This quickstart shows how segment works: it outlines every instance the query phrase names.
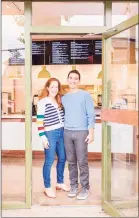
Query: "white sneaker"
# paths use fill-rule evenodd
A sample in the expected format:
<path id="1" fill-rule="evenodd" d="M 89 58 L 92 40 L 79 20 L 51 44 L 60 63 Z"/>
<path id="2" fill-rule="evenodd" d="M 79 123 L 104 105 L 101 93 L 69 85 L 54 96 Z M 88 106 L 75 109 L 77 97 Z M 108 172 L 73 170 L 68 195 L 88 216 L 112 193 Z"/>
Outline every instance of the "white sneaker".
<path id="1" fill-rule="evenodd" d="M 74 187 L 71 187 L 69 194 L 68 192 L 68 197 L 75 197 L 76 196 L 78 192 L 78 188 Z"/>
<path id="2" fill-rule="evenodd" d="M 88 196 L 90 193 L 90 191 L 88 189 L 84 188 L 83 187 L 77 196 L 77 199 L 80 200 L 85 200 Z"/>

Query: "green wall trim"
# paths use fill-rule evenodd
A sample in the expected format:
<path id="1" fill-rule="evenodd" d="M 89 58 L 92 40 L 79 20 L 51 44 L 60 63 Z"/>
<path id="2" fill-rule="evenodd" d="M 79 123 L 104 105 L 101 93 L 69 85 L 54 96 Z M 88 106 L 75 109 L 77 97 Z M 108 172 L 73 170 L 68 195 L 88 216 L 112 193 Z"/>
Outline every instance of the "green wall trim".
<path id="1" fill-rule="evenodd" d="M 138 15 L 136 15 L 123 22 L 117 25 L 116 26 L 109 29 L 107 29 L 106 33 L 103 34 L 103 37 L 106 39 L 111 37 L 117 34 L 119 34 L 119 33 L 124 31 L 138 24 L 139 24 L 139 19 Z"/>
<path id="2" fill-rule="evenodd" d="M 25 185 L 26 191 L 26 205 L 27 203 L 28 207 L 31 207 L 32 199 L 32 104 L 31 100 L 32 96 L 32 84 L 31 86 L 32 76 L 31 71 L 32 67 L 32 63 L 31 38 L 29 30 L 30 26 L 32 22 L 32 3 L 28 1 L 29 2 L 25 2 L 25 97 L 26 95 L 25 104 L 25 141 L 26 139 L 25 148 L 26 148 L 25 157 L 26 163 L 25 161 L 26 167 L 25 165 L 26 173 L 26 177 L 25 175 L 26 181 L 26 187 Z"/>
<path id="3" fill-rule="evenodd" d="M 107 124 L 107 122 L 102 122 L 102 204 L 106 201 L 110 201 L 111 199 L 111 129 Z M 107 69 L 108 69 L 108 62 L 107 56 L 111 46 L 111 40 L 104 40 L 104 36 L 102 39 L 102 78 L 103 98 L 103 108 L 107 108 L 109 105 L 109 92 L 107 79 L 108 75 Z M 105 4 L 105 19 L 104 24 L 108 27 L 106 28 L 110 28 L 112 24 L 112 2 L 110 1 L 106 1 Z M 109 56 L 109 62 L 110 60 L 110 54 Z"/>
<path id="4" fill-rule="evenodd" d="M 91 27 L 84 26 L 80 27 L 80 26 L 73 27 L 75 26 L 31 26 L 30 29 L 30 33 L 34 35 L 45 34 L 49 35 L 50 33 L 50 35 L 54 34 L 63 35 L 69 34 L 76 35 L 85 34 L 85 35 L 90 33 L 93 34 L 100 34 L 106 32 L 107 29 L 106 26 L 89 26 Z"/>

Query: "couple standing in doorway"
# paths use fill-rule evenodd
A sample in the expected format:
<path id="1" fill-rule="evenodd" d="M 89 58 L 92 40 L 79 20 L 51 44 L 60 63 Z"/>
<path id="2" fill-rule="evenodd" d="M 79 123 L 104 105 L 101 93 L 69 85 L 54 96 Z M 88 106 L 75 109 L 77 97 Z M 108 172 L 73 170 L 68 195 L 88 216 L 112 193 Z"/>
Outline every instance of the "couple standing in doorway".
<path id="1" fill-rule="evenodd" d="M 90 94 L 86 91 L 79 89 L 78 87 L 81 78 L 80 74 L 77 70 L 73 70 L 68 73 L 67 80 L 70 90 L 70 91 L 64 95 L 62 95 L 62 90 L 60 82 L 56 78 L 52 78 L 47 81 L 41 94 L 39 98 L 37 109 L 37 123 L 38 127 L 39 135 L 42 141 L 44 147 L 45 159 L 43 168 L 44 192 L 48 197 L 55 198 L 56 194 L 51 185 L 51 168 L 55 158 L 56 153 L 58 158 L 56 169 L 57 169 L 57 179 L 56 190 L 60 189 L 68 192 L 68 197 L 73 197 L 77 196 L 77 199 L 86 199 L 90 192 L 89 179 L 88 154 L 88 144 L 94 140 L 94 129 L 95 119 L 94 106 L 92 98 Z M 64 182 L 64 170 L 66 161 L 68 162 L 70 184 L 70 188 Z M 80 192 L 78 189 L 78 165 L 79 167 L 80 178 L 81 188 Z"/>

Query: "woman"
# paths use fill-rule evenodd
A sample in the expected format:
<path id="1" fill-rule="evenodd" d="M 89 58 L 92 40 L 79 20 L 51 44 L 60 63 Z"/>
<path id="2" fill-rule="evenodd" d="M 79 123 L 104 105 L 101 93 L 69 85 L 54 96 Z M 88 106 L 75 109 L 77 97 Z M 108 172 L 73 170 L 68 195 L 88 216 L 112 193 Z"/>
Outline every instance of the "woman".
<path id="1" fill-rule="evenodd" d="M 56 196 L 55 192 L 54 191 L 51 186 L 51 181 L 50 176 L 51 172 L 51 168 L 55 158 L 55 153 L 57 154 L 58 158 L 57 165 L 56 170 L 57 168 L 57 180 L 56 189 L 61 189 L 65 191 L 69 191 L 69 189 L 64 183 L 64 171 L 66 159 L 66 158 L 63 133 L 64 133 L 64 112 L 63 107 L 61 101 L 62 91 L 60 82 L 55 78 L 52 78 L 47 81 L 41 94 L 39 97 L 39 99 L 37 107 L 37 123 L 38 127 L 39 135 L 42 141 L 44 147 L 45 159 L 43 169 L 43 176 L 45 189 L 44 192 L 48 197 L 55 198 Z"/>

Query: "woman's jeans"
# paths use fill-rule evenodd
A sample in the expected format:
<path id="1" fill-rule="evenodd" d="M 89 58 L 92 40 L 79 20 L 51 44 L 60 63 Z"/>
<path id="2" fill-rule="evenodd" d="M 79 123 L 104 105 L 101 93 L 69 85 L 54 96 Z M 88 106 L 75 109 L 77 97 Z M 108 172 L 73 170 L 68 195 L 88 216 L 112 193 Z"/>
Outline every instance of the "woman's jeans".
<path id="1" fill-rule="evenodd" d="M 55 152 L 57 155 L 58 159 L 56 169 L 57 167 L 57 183 L 64 183 L 64 171 L 66 159 L 65 149 L 64 142 L 64 135 L 63 137 L 64 132 L 64 128 L 60 128 L 54 130 L 45 132 L 47 138 L 49 143 L 49 147 L 48 149 L 44 149 L 45 156 L 45 160 L 43 168 L 43 174 L 44 184 L 45 188 L 47 188 L 51 187 L 51 181 L 50 176 L 51 172 L 51 168 L 55 158 Z"/>

